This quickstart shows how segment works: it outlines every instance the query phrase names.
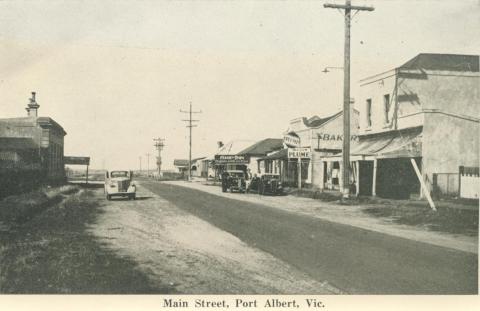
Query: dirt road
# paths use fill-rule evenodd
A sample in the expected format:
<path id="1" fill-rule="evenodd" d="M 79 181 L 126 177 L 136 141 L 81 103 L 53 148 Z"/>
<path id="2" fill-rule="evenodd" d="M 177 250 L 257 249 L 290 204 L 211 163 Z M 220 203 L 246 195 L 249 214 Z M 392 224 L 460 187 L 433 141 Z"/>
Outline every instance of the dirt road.
<path id="1" fill-rule="evenodd" d="M 137 270 L 149 278 L 152 283 L 166 284 L 173 292 L 185 294 L 253 294 L 280 293 L 284 294 L 299 293 L 325 294 L 340 293 L 340 291 L 327 283 L 310 278 L 305 273 L 258 249 L 247 245 L 236 237 L 180 209 L 171 203 L 140 186 L 137 201 L 120 200 L 105 201 L 101 189 L 95 192 L 96 199 L 102 202 L 102 212 L 89 230 L 103 245 L 119 256 L 129 258 L 137 263 Z"/>
<path id="2" fill-rule="evenodd" d="M 230 199 L 196 190 L 158 182 L 151 181 L 142 183 L 147 188 L 186 211 L 203 219 L 226 231 L 231 233 L 247 243 L 272 254 L 276 257 L 300 269 L 319 281 L 327 280 L 331 284 L 349 293 L 370 294 L 473 294 L 478 292 L 478 267 L 476 254 L 456 250 L 410 240 L 290 212 L 259 204 Z"/>

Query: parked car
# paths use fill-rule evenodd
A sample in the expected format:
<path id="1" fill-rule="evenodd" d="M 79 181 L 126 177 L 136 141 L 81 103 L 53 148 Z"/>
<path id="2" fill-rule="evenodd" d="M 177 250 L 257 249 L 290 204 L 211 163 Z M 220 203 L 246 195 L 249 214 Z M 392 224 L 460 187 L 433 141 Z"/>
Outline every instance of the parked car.
<path id="1" fill-rule="evenodd" d="M 249 185 L 248 192 L 256 192 L 263 195 L 269 193 L 267 194 L 272 194 L 276 195 L 283 194 L 283 188 L 282 183 L 278 174 L 264 174 L 260 177 L 253 177 Z"/>
<path id="2" fill-rule="evenodd" d="M 243 171 L 239 170 L 228 170 L 224 172 L 223 172 L 221 176 L 222 178 L 222 192 L 227 192 L 227 190 L 230 190 L 231 192 L 236 191 L 243 193 L 246 191 L 246 185 L 245 174 Z"/>
<path id="3" fill-rule="evenodd" d="M 105 172 L 105 183 L 104 188 L 107 200 L 109 200 L 114 196 L 127 197 L 132 200 L 136 199 L 136 187 L 133 181 L 133 172 L 126 170 L 112 170 Z"/>

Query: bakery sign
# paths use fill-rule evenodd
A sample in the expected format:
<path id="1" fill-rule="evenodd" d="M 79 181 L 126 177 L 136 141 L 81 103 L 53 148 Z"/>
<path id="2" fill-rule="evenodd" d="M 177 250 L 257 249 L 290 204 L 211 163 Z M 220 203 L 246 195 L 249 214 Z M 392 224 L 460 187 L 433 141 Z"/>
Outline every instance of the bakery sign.
<path id="1" fill-rule="evenodd" d="M 290 132 L 286 134 L 285 134 L 283 138 L 283 140 L 284 144 L 288 147 L 300 147 L 300 138 L 294 132 Z"/>
<path id="2" fill-rule="evenodd" d="M 335 149 L 339 150 L 343 148 L 343 134 L 334 131 L 332 132 L 322 133 L 317 133 L 317 149 Z M 352 134 L 350 137 L 351 144 L 352 146 L 358 143 L 359 139 L 358 135 Z"/>
<path id="3" fill-rule="evenodd" d="M 246 164 L 248 163 L 248 159 L 247 156 L 243 155 L 215 155 L 215 163 L 218 164 Z"/>
<path id="4" fill-rule="evenodd" d="M 310 148 L 288 148 L 288 157 L 289 159 L 294 158 L 310 158 L 311 156 L 310 152 Z"/>

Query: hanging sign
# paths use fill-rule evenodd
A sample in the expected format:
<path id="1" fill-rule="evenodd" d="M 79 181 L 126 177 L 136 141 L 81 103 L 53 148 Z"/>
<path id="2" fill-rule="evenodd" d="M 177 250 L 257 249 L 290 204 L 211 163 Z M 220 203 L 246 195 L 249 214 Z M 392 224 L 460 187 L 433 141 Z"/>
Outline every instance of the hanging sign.
<path id="1" fill-rule="evenodd" d="M 293 133 L 288 133 L 284 135 L 283 140 L 284 144 L 288 147 L 300 147 L 300 138 Z"/>
<path id="2" fill-rule="evenodd" d="M 309 158 L 311 157 L 310 148 L 288 148 L 288 158 Z"/>
<path id="3" fill-rule="evenodd" d="M 244 155 L 215 155 L 215 163 L 218 164 L 246 164 L 249 162 L 248 159 L 249 158 Z"/>

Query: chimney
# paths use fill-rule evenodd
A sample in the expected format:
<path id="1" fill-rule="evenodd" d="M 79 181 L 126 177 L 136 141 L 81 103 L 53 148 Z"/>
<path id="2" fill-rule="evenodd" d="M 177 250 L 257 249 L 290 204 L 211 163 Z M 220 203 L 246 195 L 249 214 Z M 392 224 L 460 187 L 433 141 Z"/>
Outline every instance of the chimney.
<path id="1" fill-rule="evenodd" d="M 35 97 L 36 93 L 35 92 L 31 92 L 32 96 L 29 100 L 30 101 L 27 108 L 26 108 L 29 117 L 37 117 L 38 115 L 38 109 L 40 106 L 36 101 Z"/>

